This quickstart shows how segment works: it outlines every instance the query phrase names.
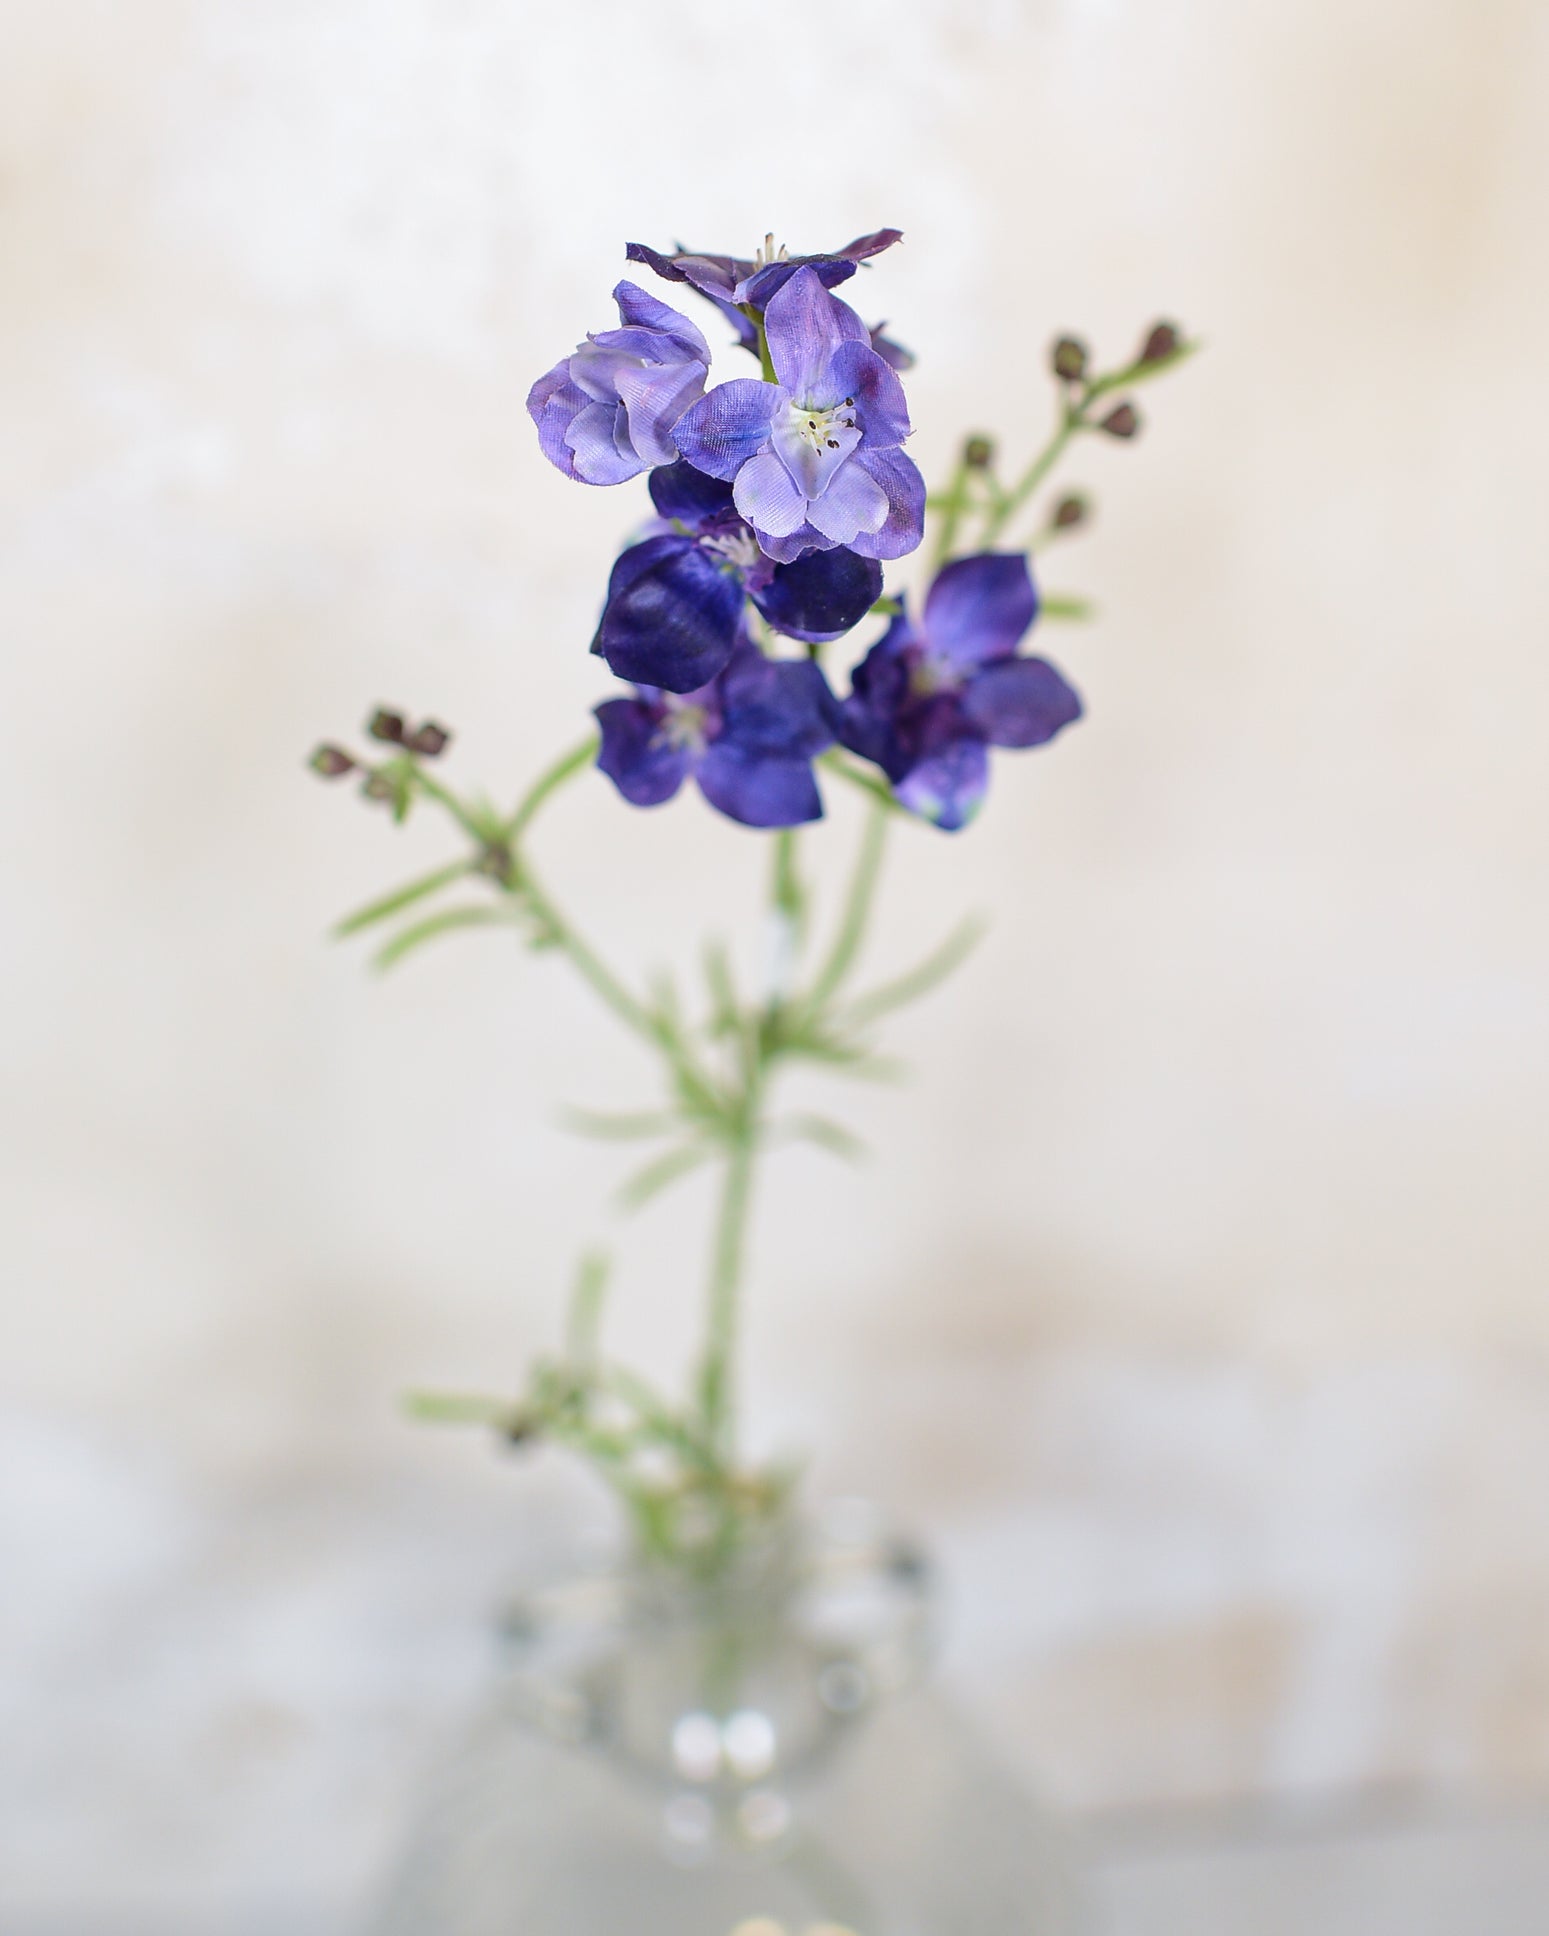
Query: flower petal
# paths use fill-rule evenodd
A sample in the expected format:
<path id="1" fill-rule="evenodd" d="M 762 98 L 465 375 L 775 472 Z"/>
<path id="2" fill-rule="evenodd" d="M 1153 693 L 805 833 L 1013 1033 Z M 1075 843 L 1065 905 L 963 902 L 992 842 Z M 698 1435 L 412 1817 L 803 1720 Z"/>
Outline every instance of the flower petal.
<path id="1" fill-rule="evenodd" d="M 769 660 L 749 643 L 734 655 L 720 682 L 721 730 L 717 743 L 731 745 L 744 754 L 811 758 L 835 742 L 840 710 L 819 666 L 809 660 Z"/>
<path id="2" fill-rule="evenodd" d="M 857 463 L 852 461 L 837 469 L 824 493 L 807 504 L 807 518 L 812 525 L 839 545 L 853 545 L 862 534 L 872 535 L 880 531 L 887 519 L 891 508 L 886 493 L 879 483 Z"/>
<path id="3" fill-rule="evenodd" d="M 774 539 L 791 536 L 806 524 L 808 509 L 807 500 L 792 478 L 783 462 L 770 451 L 749 459 L 738 471 L 734 488 L 735 507 L 761 537 L 766 533 Z M 772 386 L 758 386 L 772 391 Z"/>
<path id="4" fill-rule="evenodd" d="M 984 552 L 952 561 L 938 573 L 926 596 L 921 629 L 931 655 L 963 668 L 1009 658 L 1033 621 L 1037 610 L 1037 597 L 1025 554 Z"/>
<path id="5" fill-rule="evenodd" d="M 625 799 L 640 807 L 659 805 L 677 793 L 691 765 L 685 748 L 673 745 L 661 731 L 661 711 L 641 700 L 621 698 L 604 702 L 593 709 L 602 735 L 596 767 L 611 779 Z"/>
<path id="6" fill-rule="evenodd" d="M 671 533 L 646 540 L 622 553 L 611 574 L 608 597 L 594 643 L 615 673 L 626 679 L 677 693 L 691 693 L 715 677 L 729 661 L 739 635 L 745 597 L 739 580 L 719 566 L 692 538 Z"/>
<path id="7" fill-rule="evenodd" d="M 869 343 L 847 342 L 837 350 L 829 366 L 828 379 L 838 397 L 855 399 L 854 415 L 869 448 L 881 450 L 898 446 L 909 436 L 911 429 L 906 400 L 897 374 Z"/>
<path id="8" fill-rule="evenodd" d="M 704 370 L 694 362 L 661 366 L 632 366 L 619 372 L 616 381 L 618 395 L 626 410 L 630 444 L 647 466 L 672 463 L 679 455 L 672 431 L 683 414 L 702 395 Z"/>
<path id="9" fill-rule="evenodd" d="M 909 810 L 946 831 L 957 831 L 967 825 L 981 807 L 988 783 L 988 755 L 985 743 L 972 732 L 945 739 L 933 752 L 914 766 L 894 788 L 896 798 Z"/>
<path id="10" fill-rule="evenodd" d="M 909 702 L 910 668 L 905 649 L 914 643 L 914 634 L 906 614 L 901 613 L 891 624 L 881 640 L 873 645 L 851 674 L 852 690 L 841 706 L 839 742 L 854 753 L 880 766 L 891 782 L 899 780 L 908 769 L 912 758 L 899 736 L 898 721 Z"/>
<path id="11" fill-rule="evenodd" d="M 1081 698 L 1053 665 L 1039 657 L 1026 657 L 999 661 L 984 668 L 971 679 L 961 697 L 964 712 L 994 746 L 1025 748 L 1043 744 L 1083 715 Z"/>
<path id="12" fill-rule="evenodd" d="M 744 754 L 722 738 L 709 748 L 696 768 L 696 778 L 706 799 L 719 811 L 742 824 L 762 828 L 786 827 L 819 820 L 824 810 L 809 760 Z"/>
<path id="13" fill-rule="evenodd" d="M 599 485 L 615 484 L 637 475 L 646 465 L 628 449 L 626 413 L 617 403 L 591 402 L 576 414 L 564 434 L 563 442 L 573 454 L 574 474 L 583 481 Z M 622 450 L 617 433 L 625 430 Z"/>
<path id="14" fill-rule="evenodd" d="M 755 379 L 734 379 L 716 386 L 697 402 L 677 424 L 673 433 L 680 453 L 697 468 L 711 476 L 729 481 L 736 478 L 743 465 L 766 446 L 773 412 L 782 400 L 778 387 Z"/>
<path id="15" fill-rule="evenodd" d="M 926 490 L 924 480 L 914 462 L 900 450 L 873 450 L 864 444 L 851 460 L 851 466 L 860 466 L 879 484 L 888 498 L 890 509 L 885 523 L 874 533 L 858 535 L 851 547 L 864 556 L 887 560 L 904 556 L 917 548 L 923 536 Z"/>
<path id="16" fill-rule="evenodd" d="M 680 522 L 694 529 L 711 518 L 730 512 L 732 508 L 732 489 L 725 480 L 714 478 L 684 460 L 652 470 L 647 484 L 654 504 L 662 517 Z"/>
<path id="17" fill-rule="evenodd" d="M 753 266 L 751 262 L 729 257 L 693 253 L 680 250 L 669 256 L 637 243 L 626 245 L 626 260 L 643 263 L 667 280 L 686 282 L 710 297 L 731 298 L 739 281 Z"/>
<path id="18" fill-rule="evenodd" d="M 621 280 L 612 292 L 623 323 L 627 326 L 647 328 L 664 334 L 693 357 L 707 365 L 710 359 L 709 345 L 702 333 L 690 319 L 627 280 Z"/>
<path id="19" fill-rule="evenodd" d="M 578 413 L 588 407 L 590 400 L 571 378 L 567 358 L 533 383 L 527 398 L 527 409 L 536 426 L 543 455 L 570 478 L 577 478 L 574 454 L 565 441 L 565 434 Z"/>
<path id="20" fill-rule="evenodd" d="M 801 267 L 810 267 L 830 289 L 853 275 L 860 261 L 885 249 L 901 238 L 901 231 L 886 229 L 855 239 L 842 250 L 827 254 L 794 257 L 755 268 L 753 264 L 741 265 L 744 277 L 735 290 L 735 300 L 763 308 L 791 276 Z"/>
<path id="21" fill-rule="evenodd" d="M 768 586 L 754 592 L 754 602 L 768 623 L 778 632 L 811 643 L 825 643 L 841 637 L 865 616 L 882 592 L 881 564 L 862 558 L 849 549 L 838 548 L 810 552 L 792 563 L 776 566 Z"/>
<path id="22" fill-rule="evenodd" d="M 771 359 L 780 381 L 797 404 L 825 406 L 846 394 L 842 389 L 827 394 L 824 380 L 831 360 L 844 341 L 857 341 L 869 345 L 869 335 L 853 310 L 830 294 L 812 268 L 800 268 L 786 280 L 769 302 L 764 319 Z"/>

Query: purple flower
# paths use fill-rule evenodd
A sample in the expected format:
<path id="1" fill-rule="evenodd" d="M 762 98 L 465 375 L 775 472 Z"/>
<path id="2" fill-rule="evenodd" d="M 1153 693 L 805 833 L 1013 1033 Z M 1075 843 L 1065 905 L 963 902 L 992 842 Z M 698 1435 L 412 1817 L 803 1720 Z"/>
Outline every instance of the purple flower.
<path id="1" fill-rule="evenodd" d="M 880 564 L 840 548 L 779 565 L 760 550 L 752 531 L 734 508 L 731 487 L 681 462 L 653 471 L 648 485 L 662 521 L 655 532 L 625 550 L 616 562 L 593 647 L 621 677 L 681 693 L 701 688 L 725 666 L 742 634 L 745 597 L 749 597 L 774 630 L 809 643 L 826 643 L 849 631 L 874 605 L 883 587 Z"/>
<path id="2" fill-rule="evenodd" d="M 731 314 L 731 319 L 741 328 L 747 321 L 736 314 L 736 305 L 746 304 L 762 309 L 798 268 L 809 267 L 829 289 L 852 277 L 863 260 L 880 253 L 901 239 L 901 231 L 885 229 L 858 238 L 836 252 L 793 257 L 783 248 L 775 249 L 772 236 L 766 238 L 765 248 L 753 260 L 679 250 L 668 256 L 635 242 L 626 246 L 626 259 L 648 265 L 664 279 L 687 282 Z"/>
<path id="3" fill-rule="evenodd" d="M 813 269 L 797 268 L 770 301 L 764 321 L 776 383 L 737 378 L 710 391 L 683 416 L 675 431 L 683 457 L 708 475 L 734 483 L 734 504 L 770 557 L 788 562 L 807 550 L 843 546 L 869 558 L 897 558 L 916 548 L 922 535 L 925 491 L 918 469 L 898 448 L 911 430 L 901 384 L 854 312 L 826 289 Z"/>
<path id="4" fill-rule="evenodd" d="M 711 806 L 733 819 L 753 827 L 786 827 L 821 818 L 822 805 L 810 763 L 836 736 L 838 707 L 819 668 L 809 661 L 771 661 L 744 637 L 720 676 L 697 690 L 679 695 L 642 685 L 634 698 L 610 699 L 594 709 L 602 734 L 597 765 L 630 803 L 647 808 L 673 798 L 691 773 Z"/>
<path id="5" fill-rule="evenodd" d="M 620 483 L 653 466 L 671 463 L 678 455 L 672 429 L 687 408 L 702 396 L 710 353 L 704 336 L 691 321 L 628 281 L 621 281 L 613 291 L 623 327 L 595 334 L 532 386 L 527 402 L 545 456 L 570 477 L 600 485 Z"/>
<path id="6" fill-rule="evenodd" d="M 881 766 L 902 805 L 950 832 L 966 825 L 981 804 L 988 782 L 988 746 L 1029 747 L 1044 743 L 1082 714 L 1081 699 L 1053 665 L 1039 657 L 1016 657 L 1016 647 L 1036 616 L 1037 598 L 1024 554 L 982 553 L 948 563 L 932 582 L 918 624 L 902 612 L 852 674 L 852 693 L 843 705 L 840 737 L 844 746 Z"/>

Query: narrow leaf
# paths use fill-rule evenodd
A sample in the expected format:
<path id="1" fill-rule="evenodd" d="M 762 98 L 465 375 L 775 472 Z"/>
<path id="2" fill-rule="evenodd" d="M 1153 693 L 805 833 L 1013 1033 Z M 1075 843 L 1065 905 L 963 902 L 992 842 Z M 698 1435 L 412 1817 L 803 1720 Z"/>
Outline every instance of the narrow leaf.
<path id="1" fill-rule="evenodd" d="M 559 1113 L 560 1124 L 574 1133 L 599 1140 L 620 1141 L 643 1140 L 670 1133 L 680 1126 L 678 1118 L 665 1111 L 629 1113 L 601 1112 L 567 1105 Z"/>
<path id="2" fill-rule="evenodd" d="M 861 1025 L 921 998 L 946 979 L 966 958 L 982 937 L 986 925 L 976 917 L 970 917 L 955 930 L 941 946 L 911 971 L 858 997 L 848 1005 L 843 1019 L 851 1025 Z"/>
<path id="3" fill-rule="evenodd" d="M 863 1161 L 868 1153 L 864 1143 L 841 1125 L 819 1116 L 800 1115 L 776 1126 L 779 1131 L 794 1139 L 810 1142 L 848 1161 L 857 1163 Z"/>
<path id="4" fill-rule="evenodd" d="M 484 1425 L 506 1429 L 516 1417 L 518 1408 L 510 1399 L 499 1399 L 479 1394 L 449 1394 L 425 1392 L 409 1392 L 402 1399 L 403 1409 L 411 1416 L 425 1421 Z"/>
<path id="5" fill-rule="evenodd" d="M 345 938 L 398 912 L 466 875 L 470 870 L 470 863 L 464 860 L 452 863 L 407 883 L 366 905 L 340 920 L 331 931 L 335 938 Z"/>
<path id="6" fill-rule="evenodd" d="M 606 1252 L 592 1251 L 584 1254 L 579 1262 L 571 1293 L 566 1329 L 569 1351 L 572 1358 L 584 1365 L 590 1365 L 595 1359 L 600 1318 L 607 1291 L 612 1261 Z"/>
<path id="7" fill-rule="evenodd" d="M 629 1212 L 637 1211 L 668 1187 L 710 1159 L 714 1152 L 713 1146 L 705 1142 L 680 1146 L 637 1171 L 620 1186 L 615 1195 L 620 1207 Z"/>
<path id="8" fill-rule="evenodd" d="M 401 931 L 384 945 L 373 958 L 373 966 L 379 970 L 385 970 L 425 943 L 458 929 L 509 923 L 509 914 L 503 909 L 486 906 L 467 906 L 447 910 L 427 918 Z"/>
<path id="9" fill-rule="evenodd" d="M 1088 621 L 1096 617 L 1097 607 L 1093 601 L 1077 595 L 1043 594 L 1040 599 L 1039 610 L 1041 617 L 1051 620 Z"/>

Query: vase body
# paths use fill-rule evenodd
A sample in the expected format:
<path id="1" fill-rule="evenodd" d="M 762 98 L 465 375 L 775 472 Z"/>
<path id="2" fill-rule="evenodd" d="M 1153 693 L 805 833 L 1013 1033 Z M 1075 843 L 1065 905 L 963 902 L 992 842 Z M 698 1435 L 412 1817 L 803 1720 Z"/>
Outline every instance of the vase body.
<path id="1" fill-rule="evenodd" d="M 502 1680 L 430 1795 L 376 1920 L 372 1936 L 798 1936 L 960 1936 L 977 1929 L 1018 1936 L 1063 1936 L 1079 1926 L 1065 1846 L 1048 1821 L 1004 1773 L 949 1702 L 922 1684 L 934 1614 L 930 1572 L 912 1545 L 882 1533 L 867 1510 L 846 1504 L 817 1520 L 779 1527 L 716 1576 L 695 1579 L 639 1563 L 526 1597 L 511 1608 Z"/>

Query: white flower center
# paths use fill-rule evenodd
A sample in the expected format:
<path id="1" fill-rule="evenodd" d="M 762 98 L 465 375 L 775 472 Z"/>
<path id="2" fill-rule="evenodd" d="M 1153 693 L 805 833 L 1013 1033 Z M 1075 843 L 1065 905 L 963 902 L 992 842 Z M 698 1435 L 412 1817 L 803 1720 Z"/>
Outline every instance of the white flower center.
<path id="1" fill-rule="evenodd" d="M 854 398 L 847 398 L 825 408 L 791 402 L 772 427 L 772 440 L 793 479 L 810 501 L 821 496 L 839 467 L 863 439 L 856 422 Z"/>

